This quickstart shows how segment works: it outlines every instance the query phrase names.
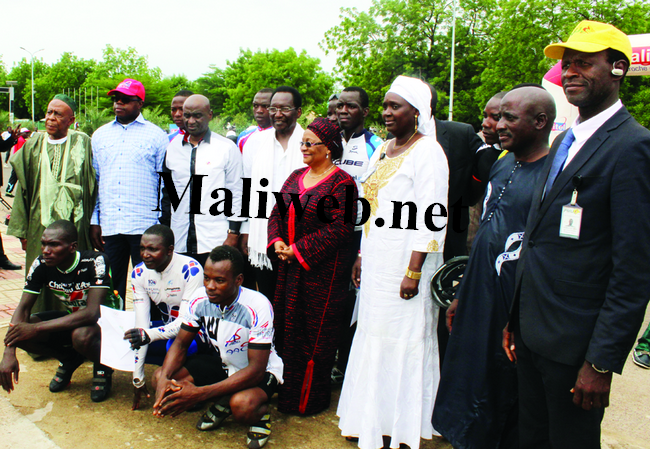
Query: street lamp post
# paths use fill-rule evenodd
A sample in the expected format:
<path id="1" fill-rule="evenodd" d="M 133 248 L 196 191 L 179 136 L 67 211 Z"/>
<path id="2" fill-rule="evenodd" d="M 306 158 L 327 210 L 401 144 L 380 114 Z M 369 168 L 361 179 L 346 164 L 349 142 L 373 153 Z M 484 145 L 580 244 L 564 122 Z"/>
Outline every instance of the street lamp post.
<path id="1" fill-rule="evenodd" d="M 34 113 L 35 113 L 34 102 L 34 55 L 39 52 L 44 50 L 45 49 L 41 49 L 33 53 L 29 52 L 28 50 L 23 47 L 19 47 L 23 50 L 30 54 L 31 58 L 31 92 L 32 114 L 32 122 L 35 122 Z"/>

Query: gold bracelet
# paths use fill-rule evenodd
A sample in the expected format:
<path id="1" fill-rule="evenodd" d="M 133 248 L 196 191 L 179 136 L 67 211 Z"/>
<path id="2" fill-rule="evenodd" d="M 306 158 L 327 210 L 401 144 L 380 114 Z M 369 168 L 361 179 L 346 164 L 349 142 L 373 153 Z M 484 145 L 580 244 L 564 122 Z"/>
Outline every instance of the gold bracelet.
<path id="1" fill-rule="evenodd" d="M 409 279 L 417 280 L 421 279 L 422 273 L 423 272 L 417 272 L 413 271 L 409 268 L 407 268 L 406 273 L 406 277 L 411 278 Z"/>

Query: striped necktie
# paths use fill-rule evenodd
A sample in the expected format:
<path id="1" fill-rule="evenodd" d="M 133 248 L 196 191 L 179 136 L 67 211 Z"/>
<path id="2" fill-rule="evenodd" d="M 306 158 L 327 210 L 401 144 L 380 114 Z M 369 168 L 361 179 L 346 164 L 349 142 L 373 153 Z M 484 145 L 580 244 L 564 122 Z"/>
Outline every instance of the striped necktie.
<path id="1" fill-rule="evenodd" d="M 573 129 L 570 129 L 565 136 L 558 149 L 554 158 L 546 183 L 544 196 L 548 193 L 566 161 L 569 149 L 575 140 Z"/>

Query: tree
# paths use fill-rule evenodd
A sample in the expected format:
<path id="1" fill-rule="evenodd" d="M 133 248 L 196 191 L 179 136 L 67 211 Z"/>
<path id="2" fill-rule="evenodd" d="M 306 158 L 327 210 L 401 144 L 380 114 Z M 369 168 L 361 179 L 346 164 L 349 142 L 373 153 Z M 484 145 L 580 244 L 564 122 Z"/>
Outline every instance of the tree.
<path id="1" fill-rule="evenodd" d="M 212 73 L 198 80 L 199 85 L 208 87 L 210 94 L 215 96 L 209 98 L 217 103 L 213 106 L 218 106 L 218 102 L 223 98 L 223 110 L 216 109 L 215 112 L 224 114 L 233 117 L 241 113 L 245 114 L 252 120 L 251 102 L 256 92 L 263 88 L 273 88 L 283 85 L 288 85 L 296 88 L 302 94 L 304 110 L 313 110 L 320 107 L 322 113 L 326 108 L 325 104 L 333 88 L 333 78 L 321 70 L 319 59 L 308 56 L 304 50 L 298 56 L 292 47 L 284 51 L 274 50 L 258 51 L 254 53 L 250 50 L 241 50 L 240 55 L 236 61 L 228 61 L 226 68 L 222 71 L 215 67 Z"/>
<path id="2" fill-rule="evenodd" d="M 84 105 L 82 88 L 88 75 L 93 71 L 96 65 L 96 61 L 92 60 L 86 60 L 79 58 L 71 53 L 65 51 L 57 62 L 52 65 L 46 73 L 35 80 L 36 102 L 36 109 L 38 117 L 43 117 L 46 113 L 49 102 L 55 94 L 65 93 L 76 100 L 81 109 Z"/>
<path id="3" fill-rule="evenodd" d="M 482 108 L 492 95 L 522 82 L 540 83 L 543 76 L 555 62 L 543 56 L 545 45 L 566 38 L 578 22 L 585 19 L 611 23 L 630 34 L 646 32 L 650 27 L 650 2 L 646 0 L 531 0 L 524 2 L 517 0 L 459 0 L 456 23 L 456 38 L 454 119 L 471 123 L 478 129 Z M 371 102 L 371 119 L 379 120 L 380 105 L 389 86 L 396 76 L 402 74 L 420 77 L 437 87 L 439 99 L 437 110 L 437 118 L 444 118 L 447 114 L 450 69 L 452 4 L 451 0 L 374 0 L 369 12 L 360 12 L 356 9 L 342 8 L 341 23 L 327 32 L 321 47 L 337 53 L 337 73 L 347 85 L 359 85 L 368 91 Z M 650 114 L 642 106 L 650 78 L 625 82 L 621 97 L 626 104 L 648 118 L 639 120 L 644 123 L 650 122 Z"/>
<path id="4" fill-rule="evenodd" d="M 31 110 L 32 106 L 31 99 L 31 61 L 24 58 L 17 64 L 13 66 L 9 74 L 8 78 L 18 83 L 15 89 L 16 96 L 14 106 L 14 110 L 16 118 L 24 118 L 31 117 Z M 35 110 L 35 117 L 37 121 L 44 116 L 39 114 L 40 109 L 38 103 L 36 103 L 36 98 L 40 96 L 37 87 L 37 80 L 46 74 L 50 67 L 41 60 L 34 58 L 34 89 L 36 107 Z"/>
<path id="5" fill-rule="evenodd" d="M 204 74 L 203 76 L 196 80 L 197 92 L 209 98 L 214 115 L 221 115 L 227 95 L 224 78 L 223 70 L 213 65 L 210 66 L 212 71 Z"/>
<path id="6" fill-rule="evenodd" d="M 572 0 L 568 1 L 550 0 L 535 0 L 524 2 L 513 0 L 495 2 L 494 13 L 489 19 L 484 30 L 487 50 L 484 55 L 486 65 L 481 75 L 481 82 L 475 94 L 480 104 L 484 104 L 497 91 L 511 88 L 516 84 L 524 82 L 534 82 L 539 83 L 544 75 L 557 61 L 546 58 L 542 52 L 549 43 L 566 40 L 571 32 L 581 20 L 593 20 L 612 24 L 628 34 L 646 33 L 650 26 L 650 1 L 610 0 Z M 628 106 L 636 106 L 640 101 L 639 93 L 650 85 L 650 79 L 625 82 L 621 97 Z"/>
<path id="7" fill-rule="evenodd" d="M 136 78 L 145 76 L 157 79 L 162 79 L 162 71 L 158 68 L 149 68 L 147 58 L 138 54 L 135 48 L 129 47 L 125 50 L 113 47 L 109 43 L 103 51 L 103 61 L 98 64 L 94 74 L 97 78 L 123 78 L 127 77 Z"/>
<path id="8" fill-rule="evenodd" d="M 449 57 L 451 45 L 451 26 L 453 15 L 453 2 L 437 0 L 374 0 L 369 12 L 360 12 L 355 8 L 342 8 L 342 22 L 327 32 L 322 46 L 327 51 L 337 51 L 337 72 L 343 77 L 345 85 L 359 85 L 368 92 L 371 102 L 370 120 L 379 120 L 383 97 L 393 80 L 399 75 L 404 74 L 425 79 L 437 88 L 442 103 L 446 97 L 450 68 Z M 469 13 L 459 8 L 456 31 L 457 53 L 472 55 L 471 47 L 476 45 L 475 29 L 486 8 L 477 8 Z M 456 59 L 457 92 L 471 90 L 480 66 L 473 57 Z M 456 106 L 462 112 L 464 99 L 460 98 Z M 443 116 L 442 111 L 439 107 L 437 116 Z M 467 116 L 461 113 L 460 118 L 466 120 Z"/>

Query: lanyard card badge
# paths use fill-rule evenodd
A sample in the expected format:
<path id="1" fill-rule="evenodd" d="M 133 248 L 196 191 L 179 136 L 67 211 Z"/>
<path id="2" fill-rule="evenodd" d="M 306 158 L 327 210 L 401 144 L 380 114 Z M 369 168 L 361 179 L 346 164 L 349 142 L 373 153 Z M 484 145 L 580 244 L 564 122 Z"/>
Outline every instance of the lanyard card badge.
<path id="1" fill-rule="evenodd" d="M 570 204 L 563 206 L 562 209 L 559 236 L 564 238 L 579 239 L 583 209 L 577 203 L 578 192 L 577 188 L 581 182 L 581 177 L 576 175 L 573 179 L 574 188 Z"/>

